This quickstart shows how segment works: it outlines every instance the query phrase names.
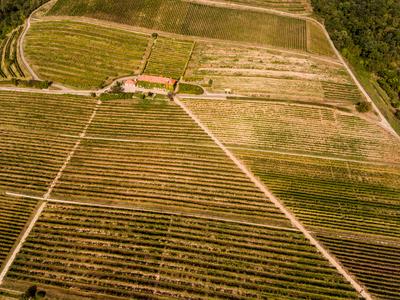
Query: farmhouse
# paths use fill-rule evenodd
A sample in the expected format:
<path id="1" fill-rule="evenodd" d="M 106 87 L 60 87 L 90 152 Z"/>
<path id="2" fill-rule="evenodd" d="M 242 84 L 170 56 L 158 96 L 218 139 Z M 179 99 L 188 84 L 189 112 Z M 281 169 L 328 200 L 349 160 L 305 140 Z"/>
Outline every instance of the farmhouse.
<path id="1" fill-rule="evenodd" d="M 136 84 L 136 80 L 129 79 L 124 82 L 124 91 L 129 93 L 131 92 L 135 92 Z"/>

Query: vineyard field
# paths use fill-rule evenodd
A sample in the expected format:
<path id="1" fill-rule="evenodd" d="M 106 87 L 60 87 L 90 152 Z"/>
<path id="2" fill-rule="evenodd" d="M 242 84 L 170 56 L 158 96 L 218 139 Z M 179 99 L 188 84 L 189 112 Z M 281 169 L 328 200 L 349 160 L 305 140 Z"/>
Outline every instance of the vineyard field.
<path id="1" fill-rule="evenodd" d="M 94 99 L 72 96 L 62 96 L 28 93 L 0 92 L 0 129 L 2 137 L 0 141 L 1 162 L 0 167 L 0 186 L 7 191 L 31 193 L 40 196 L 44 194 L 51 181 L 56 175 L 58 170 L 62 165 L 68 153 L 76 141 L 67 137 L 59 136 L 66 133 L 77 134 L 82 131 L 90 115 L 95 103 Z"/>
<path id="2" fill-rule="evenodd" d="M 8 273 L 7 280 L 21 282 L 34 280 L 49 287 L 60 287 L 93 296 L 112 296 L 123 299 L 130 298 L 158 299 L 162 297 L 210 299 L 275 298 L 296 299 L 357 299 L 356 293 L 316 251 L 301 234 L 297 232 L 181 216 L 146 212 L 55 204 L 49 203 Z"/>
<path id="3" fill-rule="evenodd" d="M 99 109 L 95 118 L 79 148 L 63 174 L 53 193 L 53 197 L 60 199 L 127 206 L 137 206 L 160 210 L 174 210 L 271 224 L 288 227 L 288 222 L 273 205 L 236 166 L 188 116 L 175 104 L 163 99 L 146 103 L 137 99 L 105 101 Z"/>
<path id="4" fill-rule="evenodd" d="M 400 238 L 400 231 L 399 212 L 400 194 L 399 183 L 400 167 L 364 164 L 345 161 L 339 161 L 264 153 L 252 151 L 237 150 L 236 153 L 247 163 L 254 173 L 262 179 L 271 190 L 277 196 L 307 225 L 318 228 L 343 230 L 352 233 L 365 233 L 383 236 Z"/>
<path id="5" fill-rule="evenodd" d="M 176 79 L 180 79 L 184 72 L 190 58 L 193 43 L 159 37 L 156 41 L 147 64 L 144 72 L 145 74 L 154 75 Z"/>
<path id="6" fill-rule="evenodd" d="M 144 56 L 150 40 L 148 36 L 100 26 L 70 21 L 42 21 L 33 23 L 31 28 L 28 32 L 25 44 L 25 51 L 28 59 L 31 63 L 33 68 L 41 78 L 57 82 L 69 87 L 84 89 L 98 88 L 107 85 L 114 79 L 122 76 L 137 75 L 142 69 L 144 65 Z"/>
<path id="7" fill-rule="evenodd" d="M 61 15 L 84 16 L 162 31 L 185 35 L 269 45 L 291 49 L 307 51 L 307 28 L 306 21 L 262 12 L 245 10 L 237 10 L 229 8 L 219 7 L 185 1 L 168 0 L 160 1 L 118 0 L 120 1 L 100 0 L 93 1 L 91 5 L 87 5 L 84 0 L 73 1 L 67 0 L 59 0 L 51 10 L 49 15 Z"/>
<path id="8" fill-rule="evenodd" d="M 188 107 L 229 147 L 250 149 L 261 151 L 272 151 L 304 155 L 309 155 L 356 160 L 368 160 L 400 163 L 399 143 L 396 139 L 383 129 L 374 123 L 348 113 L 333 109 L 316 106 L 307 106 L 303 105 L 279 103 L 271 101 L 223 100 L 184 100 Z"/>
<path id="9" fill-rule="evenodd" d="M 399 143 L 389 134 L 375 124 L 350 114 L 327 108 L 256 101 L 235 100 L 225 101 L 197 100 L 185 100 L 186 105 L 200 118 L 227 147 L 231 149 L 268 188 L 275 196 L 279 198 L 306 227 L 316 234 L 323 243 L 356 278 L 378 299 L 397 299 L 399 287 L 399 279 L 395 272 L 398 262 L 395 258 L 398 251 L 400 226 L 399 218 L 400 206 L 400 184 Z"/>

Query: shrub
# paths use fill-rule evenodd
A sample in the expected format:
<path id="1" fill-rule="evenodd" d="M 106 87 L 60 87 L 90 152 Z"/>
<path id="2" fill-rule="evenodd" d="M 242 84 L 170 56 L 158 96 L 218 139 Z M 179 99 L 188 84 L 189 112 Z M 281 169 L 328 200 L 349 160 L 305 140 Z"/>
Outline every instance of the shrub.
<path id="1" fill-rule="evenodd" d="M 400 110 L 397 110 L 395 114 L 395 115 L 400 121 Z"/>
<path id="2" fill-rule="evenodd" d="M 131 99 L 136 95 L 133 93 L 104 93 L 100 95 L 100 100 L 108 100 L 125 99 Z"/>
<path id="3" fill-rule="evenodd" d="M 358 112 L 364 113 L 368 112 L 372 110 L 372 105 L 371 103 L 366 101 L 362 101 L 362 102 L 357 103 L 356 107 Z"/>

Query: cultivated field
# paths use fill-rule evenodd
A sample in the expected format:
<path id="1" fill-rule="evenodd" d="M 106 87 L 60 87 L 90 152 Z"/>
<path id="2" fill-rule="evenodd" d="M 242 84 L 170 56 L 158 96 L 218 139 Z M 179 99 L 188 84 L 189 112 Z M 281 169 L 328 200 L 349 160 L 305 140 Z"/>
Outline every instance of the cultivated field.
<path id="1" fill-rule="evenodd" d="M 144 72 L 145 74 L 154 75 L 177 79 L 180 79 L 184 72 L 190 58 L 191 52 L 193 47 L 193 43 L 171 39 L 163 38 L 159 38 L 156 39 Z"/>
<path id="2" fill-rule="evenodd" d="M 33 23 L 27 35 L 25 46 L 26 55 L 33 68 L 41 78 L 57 82 L 71 87 L 88 89 L 101 87 L 118 77 L 138 74 L 144 66 L 144 55 L 149 42 L 149 36 L 136 34 L 100 26 L 68 21 L 42 21 Z"/>
<path id="3" fill-rule="evenodd" d="M 59 0 L 49 13 L 53 15 L 85 16 L 157 30 L 186 35 L 261 44 L 266 44 L 290 49 L 307 50 L 307 22 L 303 20 L 280 16 L 263 12 L 225 8 L 190 2 L 173 0 L 155 1 L 123 0 L 119 1 L 99 0 L 94 1 L 88 6 L 84 0 L 73 1 L 67 0 Z"/>
<path id="4" fill-rule="evenodd" d="M 98 203 L 150 208 L 165 211 L 183 211 L 205 215 L 209 215 L 286 226 L 288 222 L 273 205 L 225 155 L 211 140 L 178 106 L 163 99 L 149 103 L 134 99 L 129 100 L 109 101 L 102 104 L 80 147 L 67 167 L 53 193 L 55 198 Z"/>
<path id="5" fill-rule="evenodd" d="M 341 262 L 352 273 L 379 299 L 399 299 L 400 279 L 397 271 L 400 266 L 398 258 L 400 251 L 400 188 L 400 167 L 336 161 L 240 150 L 236 152 L 263 181 L 302 221 L 316 233 L 318 237 Z"/>
<path id="6" fill-rule="evenodd" d="M 378 299 L 384 299 L 391 300 L 400 299 L 399 291 L 400 287 L 400 276 L 398 272 L 400 265 L 399 259 L 400 255 L 399 239 L 389 245 L 387 242 L 377 242 L 372 239 L 367 241 L 363 237 L 355 241 L 353 237 L 347 238 L 338 238 L 335 233 L 332 237 L 321 235 L 317 237 L 338 257 L 345 267 L 349 269 L 352 273 L 356 274 L 358 278 L 368 286 L 368 290 Z"/>
<path id="7" fill-rule="evenodd" d="M 313 155 L 356 160 L 370 160 L 400 163 L 399 143 L 391 135 L 374 123 L 345 112 L 321 106 L 309 106 L 283 103 L 265 100 L 256 101 L 234 100 L 223 101 L 219 100 L 201 100 L 197 99 L 185 101 L 190 109 L 201 118 L 204 123 L 218 136 L 220 140 L 230 147 L 252 149 L 262 151 L 274 151 L 305 155 Z"/>
<path id="8" fill-rule="evenodd" d="M 378 299 L 397 299 L 400 282 L 397 274 L 398 262 L 395 258 L 400 249 L 400 224 L 399 220 L 400 186 L 399 142 L 376 124 L 353 115 L 329 108 L 260 101 L 228 100 L 196 100 L 185 100 L 185 102 L 216 135 L 224 143 L 247 165 L 254 174 L 262 180 L 272 193 L 280 199 L 325 245 Z"/>
<path id="9" fill-rule="evenodd" d="M 357 299 L 356 294 L 319 255 L 300 233 L 294 231 L 247 225 L 167 214 L 69 205 L 49 204 L 36 225 L 8 274 L 8 279 L 18 283 L 22 281 L 33 281 L 51 286 L 69 288 L 74 295 L 109 295 L 117 298 L 158 299 L 164 297 L 210 299 L 241 299 L 245 298 L 294 299 Z"/>
<path id="10" fill-rule="evenodd" d="M 73 96 L 61 96 L 24 93 L 0 92 L 0 129 L 2 137 L 0 141 L 1 158 L 0 171 L 0 184 L 6 191 L 31 193 L 42 197 L 61 166 L 74 143 L 74 139 L 59 136 L 65 133 L 78 134 L 82 131 L 90 115 L 95 103 L 93 99 Z"/>
<path id="11" fill-rule="evenodd" d="M 336 59 L 323 59 L 313 56 L 282 52 L 274 50 L 251 47 L 232 46 L 221 43 L 212 44 L 199 42 L 195 46 L 192 57 L 185 75 L 186 80 L 200 83 L 210 92 L 222 92 L 226 89 L 230 89 L 236 94 L 269 97 L 273 99 L 283 99 L 323 103 L 341 106 L 351 106 L 360 100 L 361 96 L 356 87 L 349 77 L 344 68 Z M 211 79 L 213 84 L 208 84 Z"/>
<path id="12" fill-rule="evenodd" d="M 120 299 L 215 299 L 324 300 L 361 299 L 358 283 L 377 299 L 400 300 L 400 142 L 380 125 L 377 113 L 358 113 L 354 105 L 365 100 L 317 23 L 244 5 L 299 14 L 312 14 L 309 0 L 89 0 L 58 0 L 34 16 L 23 46 L 28 61 L 39 77 L 65 86 L 64 91 L 51 89 L 39 93 L 0 92 L 0 271 L 8 270 L 4 278 L 0 275 L 0 299 L 14 299 L 35 283 L 47 291 L 47 299 L 63 300 Z M 166 96 L 149 93 L 85 97 L 50 93 L 76 93 L 69 88 L 93 90 L 105 87 L 118 77 L 145 74 L 182 79 L 181 91 L 204 92 L 204 96 L 193 95 L 169 100 Z M 0 81 L 9 82 L 11 78 L 24 78 L 28 73 L 18 61 L 22 25 L 0 43 Z M 358 282 L 350 284 L 349 273 Z"/>

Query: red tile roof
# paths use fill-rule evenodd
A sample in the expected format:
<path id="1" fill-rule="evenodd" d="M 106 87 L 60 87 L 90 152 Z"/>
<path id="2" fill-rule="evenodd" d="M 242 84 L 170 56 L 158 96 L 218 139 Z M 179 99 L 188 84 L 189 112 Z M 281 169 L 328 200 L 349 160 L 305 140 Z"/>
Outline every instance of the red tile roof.
<path id="1" fill-rule="evenodd" d="M 134 80 L 130 79 L 129 79 L 125 81 L 125 84 L 128 85 L 135 85 L 136 83 Z"/>
<path id="2" fill-rule="evenodd" d="M 170 85 L 174 85 L 176 82 L 176 80 L 169 78 L 161 77 L 157 76 L 145 75 L 142 75 L 138 76 L 138 81 L 144 81 L 152 83 L 156 83 Z"/>

